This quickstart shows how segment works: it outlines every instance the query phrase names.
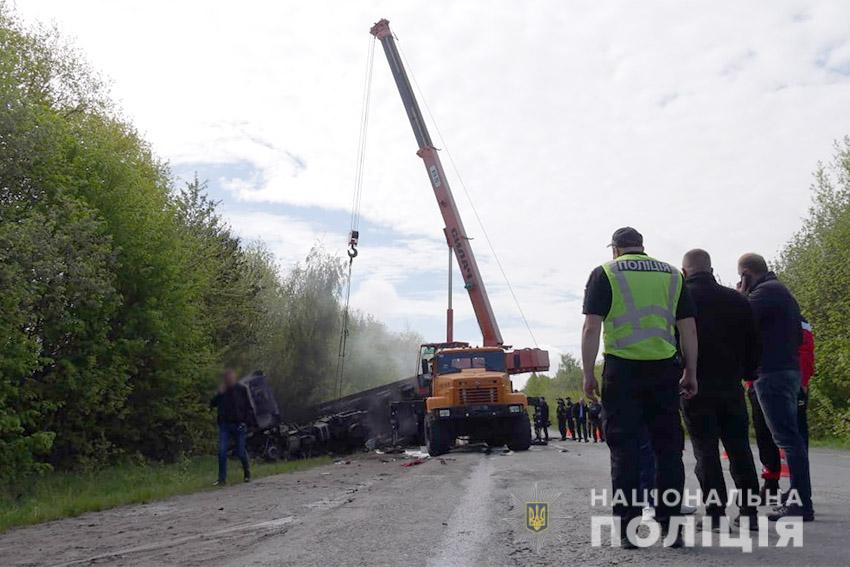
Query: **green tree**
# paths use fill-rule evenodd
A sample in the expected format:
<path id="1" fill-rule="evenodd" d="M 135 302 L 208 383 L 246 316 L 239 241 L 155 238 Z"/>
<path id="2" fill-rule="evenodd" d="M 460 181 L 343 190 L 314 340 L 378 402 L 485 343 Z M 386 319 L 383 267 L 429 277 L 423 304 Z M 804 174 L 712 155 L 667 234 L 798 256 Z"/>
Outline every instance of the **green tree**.
<path id="1" fill-rule="evenodd" d="M 781 277 L 790 287 L 800 304 L 803 314 L 813 325 L 816 343 L 816 375 L 811 382 L 810 395 L 810 415 L 812 436 L 838 436 L 846 438 L 850 433 L 850 335 L 847 331 L 847 323 L 850 318 L 850 254 L 850 137 L 846 137 L 835 145 L 835 155 L 829 163 L 820 163 L 815 171 L 812 189 L 812 204 L 802 229 L 796 233 L 782 252 L 776 267 Z"/>

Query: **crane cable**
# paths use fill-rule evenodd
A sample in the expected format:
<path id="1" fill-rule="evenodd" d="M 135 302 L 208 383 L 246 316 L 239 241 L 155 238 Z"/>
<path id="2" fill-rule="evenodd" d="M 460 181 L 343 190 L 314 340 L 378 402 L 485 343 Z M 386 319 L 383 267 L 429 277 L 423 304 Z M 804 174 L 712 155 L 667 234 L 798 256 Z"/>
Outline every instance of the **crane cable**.
<path id="1" fill-rule="evenodd" d="M 357 159 L 355 167 L 354 190 L 351 210 L 350 227 L 347 254 L 349 258 L 347 276 L 345 282 L 345 301 L 342 316 L 336 374 L 336 397 L 340 399 L 342 390 L 347 345 L 352 273 L 353 260 L 358 256 L 360 209 L 362 199 L 368 125 L 371 96 L 371 89 L 375 47 L 375 36 L 370 38 L 367 56 L 367 62 L 363 88 L 361 117 L 360 122 Z"/>
<path id="2" fill-rule="evenodd" d="M 444 139 L 438 124 L 433 115 L 409 63 L 399 42 L 398 47 L 404 64 L 421 101 L 436 132 L 443 150 L 445 151 L 452 169 L 464 193 L 490 251 L 500 271 L 522 320 L 535 346 L 540 347 L 530 326 L 516 294 L 489 236 L 452 155 Z"/>

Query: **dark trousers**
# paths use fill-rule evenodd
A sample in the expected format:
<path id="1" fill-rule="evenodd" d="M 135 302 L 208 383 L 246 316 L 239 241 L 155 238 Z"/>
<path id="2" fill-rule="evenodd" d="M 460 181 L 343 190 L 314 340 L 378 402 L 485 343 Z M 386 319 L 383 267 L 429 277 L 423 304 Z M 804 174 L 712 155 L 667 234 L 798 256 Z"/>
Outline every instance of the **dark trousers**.
<path id="1" fill-rule="evenodd" d="M 758 400 L 754 386 L 749 388 L 747 393 L 750 400 L 753 422 L 760 461 L 763 467 L 762 476 L 765 480 L 778 482 L 781 474 L 781 458 L 779 450 L 773 440 L 772 436 L 765 420 L 764 415 Z"/>
<path id="2" fill-rule="evenodd" d="M 808 450 L 809 442 L 809 436 L 807 415 L 808 397 L 808 392 L 801 388 L 798 395 L 798 408 L 797 412 L 798 420 L 798 426 L 799 432 L 803 439 L 806 447 Z"/>
<path id="3" fill-rule="evenodd" d="M 576 428 L 578 439 L 579 441 L 588 439 L 588 434 L 587 423 L 586 419 L 576 419 Z"/>
<path id="4" fill-rule="evenodd" d="M 718 517 L 725 514 L 725 505 L 728 495 L 719 453 L 719 443 L 722 442 L 730 461 L 730 473 L 740 494 L 740 512 L 744 515 L 754 515 L 757 510 L 746 503 L 757 496 L 759 490 L 758 479 L 748 438 L 748 417 L 744 393 L 740 384 L 734 383 L 732 387 L 720 392 L 709 391 L 701 392 L 691 400 L 683 400 L 682 405 L 686 424 L 689 431 L 696 460 L 695 472 L 700 484 L 706 506 L 707 515 Z"/>
<path id="5" fill-rule="evenodd" d="M 640 455 L 639 462 L 639 495 L 648 502 L 650 492 L 655 486 L 656 471 L 655 462 L 655 457 L 648 428 L 642 426 L 639 436 L 639 451 Z"/>
<path id="6" fill-rule="evenodd" d="M 641 514 L 641 498 L 639 494 L 641 431 L 646 427 L 654 451 L 656 474 L 654 486 L 658 491 L 659 496 L 656 508 L 656 520 L 665 526 L 672 515 L 679 515 L 684 482 L 684 469 L 682 459 L 684 440 L 679 411 L 679 383 L 682 369 L 675 359 L 656 361 L 632 361 L 606 355 L 603 373 L 602 399 L 605 410 L 603 428 L 611 454 L 612 498 L 622 494 L 629 503 L 615 502 L 614 513 L 626 522 Z M 666 505 L 661 495 L 668 491 L 674 492 L 666 501 L 676 501 L 673 506 Z"/>
<path id="7" fill-rule="evenodd" d="M 590 437 L 596 442 L 597 440 L 603 442 L 605 441 L 603 431 L 602 433 L 601 419 L 597 418 L 590 420 Z"/>
<path id="8" fill-rule="evenodd" d="M 804 510 L 812 510 L 810 473 L 807 447 L 800 433 L 797 419 L 798 397 L 801 385 L 801 377 L 798 369 L 760 374 L 754 385 L 767 425 L 777 446 L 784 450 L 791 478 L 791 489 L 797 491 Z"/>
<path id="9" fill-rule="evenodd" d="M 558 421 L 558 429 L 562 439 L 564 439 L 566 435 L 566 418 L 562 417 L 559 417 L 557 421 Z"/>
<path id="10" fill-rule="evenodd" d="M 567 427 L 569 431 L 570 435 L 570 436 L 574 441 L 576 438 L 576 432 L 575 421 L 573 418 L 569 417 L 567 419 Z"/>
<path id="11" fill-rule="evenodd" d="M 227 462 L 230 443 L 231 438 L 235 441 L 236 453 L 240 460 L 243 468 L 243 473 L 246 478 L 250 477 L 250 471 L 246 445 L 247 435 L 247 426 L 243 423 L 219 423 L 218 469 L 218 480 L 222 482 L 226 482 L 227 474 Z"/>

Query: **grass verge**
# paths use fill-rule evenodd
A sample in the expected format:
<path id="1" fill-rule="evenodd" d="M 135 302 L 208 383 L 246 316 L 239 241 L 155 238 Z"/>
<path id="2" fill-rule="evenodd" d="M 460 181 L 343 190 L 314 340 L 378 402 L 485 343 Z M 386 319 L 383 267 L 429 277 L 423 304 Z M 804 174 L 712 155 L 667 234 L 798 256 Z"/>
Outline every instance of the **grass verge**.
<path id="1" fill-rule="evenodd" d="M 810 447 L 846 450 L 850 450 L 850 439 L 844 438 L 823 438 L 819 439 L 810 439 Z"/>
<path id="2" fill-rule="evenodd" d="M 0 534 L 12 527 L 33 524 L 129 504 L 146 503 L 176 495 L 212 489 L 217 469 L 217 459 L 213 456 L 203 456 L 184 460 L 173 464 L 129 464 L 113 466 L 91 473 L 50 473 L 29 483 L 24 490 L 0 492 Z M 303 460 L 271 463 L 258 462 L 252 463 L 252 474 L 254 478 L 302 470 L 332 462 L 328 456 Z M 241 481 L 241 469 L 237 461 L 232 461 L 229 468 L 232 481 Z"/>

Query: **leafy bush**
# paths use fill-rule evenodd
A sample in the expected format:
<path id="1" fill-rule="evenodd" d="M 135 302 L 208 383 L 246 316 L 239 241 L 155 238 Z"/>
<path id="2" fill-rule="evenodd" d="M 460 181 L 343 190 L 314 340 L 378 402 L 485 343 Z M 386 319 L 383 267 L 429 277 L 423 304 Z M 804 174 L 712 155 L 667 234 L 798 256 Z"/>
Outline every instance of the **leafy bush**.
<path id="1" fill-rule="evenodd" d="M 813 437 L 850 437 L 850 334 L 847 329 L 850 318 L 850 207 L 850 137 L 845 137 L 835 148 L 835 154 L 831 162 L 818 164 L 812 189 L 813 198 L 807 219 L 782 252 L 776 267 L 782 278 L 789 286 L 798 300 L 804 315 L 813 326 L 816 346 L 816 375 L 811 381 L 809 418 L 811 422 L 810 429 Z"/>

